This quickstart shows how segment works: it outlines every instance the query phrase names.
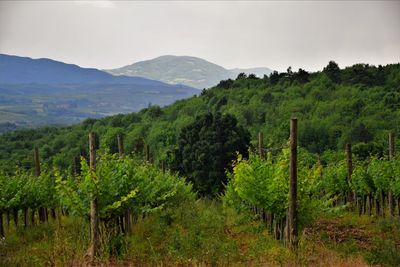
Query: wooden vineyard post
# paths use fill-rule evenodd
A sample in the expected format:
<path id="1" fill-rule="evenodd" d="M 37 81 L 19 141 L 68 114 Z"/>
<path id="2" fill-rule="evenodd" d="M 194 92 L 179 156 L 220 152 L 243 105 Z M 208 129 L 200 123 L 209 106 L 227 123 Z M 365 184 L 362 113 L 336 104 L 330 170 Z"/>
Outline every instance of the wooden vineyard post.
<path id="1" fill-rule="evenodd" d="M 260 131 L 258 135 L 258 153 L 260 158 L 263 159 L 265 158 L 264 149 L 263 138 L 264 140 L 263 133 Z M 262 210 L 261 208 L 260 213 L 262 218 L 265 223 L 266 220 L 266 214 L 263 208 Z"/>
<path id="2" fill-rule="evenodd" d="M 351 180 L 351 178 L 353 170 L 352 151 L 352 148 L 350 143 L 347 143 L 346 146 L 347 165 L 347 181 L 350 186 Z M 348 194 L 348 201 L 352 206 L 354 203 L 355 198 L 352 192 L 350 191 Z"/>
<path id="3" fill-rule="evenodd" d="M 161 160 L 161 167 L 162 173 L 165 173 L 166 172 L 165 161 L 163 160 Z"/>
<path id="4" fill-rule="evenodd" d="M 38 178 L 39 177 L 41 173 L 40 162 L 39 152 L 38 147 L 35 147 L 34 150 L 34 154 L 35 170 L 35 174 Z"/>
<path id="5" fill-rule="evenodd" d="M 5 236 L 4 232 L 3 219 L 3 213 L 4 212 L 0 211 L 0 237 L 4 238 L 3 237 Z"/>
<path id="6" fill-rule="evenodd" d="M 258 153 L 260 157 L 260 158 L 264 158 L 264 153 L 263 146 L 264 148 L 263 139 L 264 139 L 263 134 L 262 132 L 259 132 L 258 137 Z"/>
<path id="7" fill-rule="evenodd" d="M 128 209 L 123 216 L 120 217 L 121 227 L 122 230 L 127 232 L 128 234 L 131 230 L 131 220 L 130 209 Z M 123 136 L 120 134 L 117 135 L 117 139 L 118 147 L 119 157 L 122 158 L 124 157 L 124 153 Z M 124 220 L 125 222 L 125 228 L 124 225 Z"/>
<path id="8" fill-rule="evenodd" d="M 14 224 L 17 229 L 18 226 L 18 210 L 19 209 L 15 208 L 13 210 L 13 218 Z"/>
<path id="9" fill-rule="evenodd" d="M 75 156 L 73 159 L 73 174 L 74 176 L 78 176 L 80 173 L 80 158 L 79 156 Z"/>
<path id="10" fill-rule="evenodd" d="M 91 241 L 88 254 L 92 263 L 94 262 L 95 258 L 98 254 L 99 240 L 98 217 L 97 194 L 98 193 L 94 192 L 91 197 L 90 210 Z M 95 175 L 96 169 L 96 160 L 95 141 L 95 137 L 94 133 L 89 133 L 89 150 L 90 164 L 90 168 L 92 179 L 96 179 Z"/>
<path id="11" fill-rule="evenodd" d="M 394 155 L 395 151 L 395 140 L 394 135 L 391 131 L 389 134 L 389 160 L 393 160 Z M 395 214 L 395 203 L 392 191 L 390 189 L 388 194 L 389 210 L 389 215 L 393 217 Z"/>
<path id="12" fill-rule="evenodd" d="M 6 211 L 7 225 L 8 229 L 10 226 L 10 219 L 11 221 L 10 214 L 10 210 L 8 210 Z"/>
<path id="13" fill-rule="evenodd" d="M 145 156 L 145 161 L 150 162 L 150 146 L 147 144 L 145 144 L 144 146 L 145 154 L 144 152 Z"/>
<path id="14" fill-rule="evenodd" d="M 117 137 L 118 149 L 120 158 L 121 156 L 122 158 L 124 154 L 124 150 L 123 139 L 122 135 L 118 134 Z"/>
<path id="15" fill-rule="evenodd" d="M 35 176 L 38 177 L 41 175 L 40 159 L 38 146 L 37 148 L 36 146 L 34 149 L 34 156 L 35 172 Z M 39 221 L 41 223 L 43 223 L 45 220 L 45 212 L 43 207 L 39 207 L 38 211 Z M 35 211 L 32 209 L 31 219 L 32 221 L 32 225 L 34 225 L 34 215 Z"/>
<path id="16" fill-rule="evenodd" d="M 288 236 L 289 245 L 291 249 L 296 249 L 298 242 L 298 232 L 297 209 L 297 118 L 292 118 L 290 126 L 290 173 L 289 196 L 288 224 L 288 232 L 289 238 Z"/>

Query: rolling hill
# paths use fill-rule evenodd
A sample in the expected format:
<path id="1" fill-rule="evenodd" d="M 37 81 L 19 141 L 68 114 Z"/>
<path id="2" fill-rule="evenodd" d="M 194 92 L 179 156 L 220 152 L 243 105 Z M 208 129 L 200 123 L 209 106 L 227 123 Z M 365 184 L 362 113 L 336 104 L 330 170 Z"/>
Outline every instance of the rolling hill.
<path id="1" fill-rule="evenodd" d="M 181 84 L 200 89 L 207 88 L 216 85 L 219 81 L 230 78 L 236 78 L 239 73 L 243 72 L 247 74 L 253 73 L 258 77 L 262 78 L 264 74 L 268 75 L 273 71 L 268 68 L 234 69 L 231 70 L 197 57 L 165 55 L 150 60 L 142 61 L 116 69 L 104 70 L 113 75 L 137 76 L 162 81 L 171 84 Z"/>

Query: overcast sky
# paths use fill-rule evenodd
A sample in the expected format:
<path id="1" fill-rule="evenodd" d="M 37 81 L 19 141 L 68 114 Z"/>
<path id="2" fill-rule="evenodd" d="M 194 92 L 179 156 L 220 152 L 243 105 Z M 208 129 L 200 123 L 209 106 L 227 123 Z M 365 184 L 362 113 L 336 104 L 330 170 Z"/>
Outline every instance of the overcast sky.
<path id="1" fill-rule="evenodd" d="M 383 64 L 400 62 L 400 1 L 357 1 L 353 2 L 343 1 L 299 1 L 289 2 L 267 1 L 188 1 L 145 1 L 96 1 L 92 2 L 70 1 L 0 1 L 0 53 L 27 56 L 35 58 L 46 57 L 86 67 L 107 68 L 114 68 L 166 54 L 197 56 L 228 68 L 264 66 L 283 71 L 290 65 L 294 69 L 301 67 L 307 70 L 319 70 L 332 59 L 339 63 L 341 67 L 357 63 Z"/>

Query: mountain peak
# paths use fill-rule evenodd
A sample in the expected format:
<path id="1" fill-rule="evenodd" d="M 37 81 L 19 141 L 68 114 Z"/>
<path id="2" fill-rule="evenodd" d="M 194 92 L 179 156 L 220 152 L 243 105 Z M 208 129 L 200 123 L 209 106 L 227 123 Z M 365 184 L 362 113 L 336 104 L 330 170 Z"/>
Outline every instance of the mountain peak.
<path id="1" fill-rule="evenodd" d="M 192 56 L 163 55 L 149 60 L 141 61 L 117 69 L 105 70 L 109 73 L 115 75 L 137 76 L 162 81 L 171 84 L 181 84 L 200 89 L 211 87 L 219 83 L 219 81 L 230 78 L 234 78 L 241 72 L 245 72 L 246 74 L 253 73 L 260 77 L 271 72 L 270 68 L 237 69 L 232 69 L 230 70 L 201 58 Z"/>

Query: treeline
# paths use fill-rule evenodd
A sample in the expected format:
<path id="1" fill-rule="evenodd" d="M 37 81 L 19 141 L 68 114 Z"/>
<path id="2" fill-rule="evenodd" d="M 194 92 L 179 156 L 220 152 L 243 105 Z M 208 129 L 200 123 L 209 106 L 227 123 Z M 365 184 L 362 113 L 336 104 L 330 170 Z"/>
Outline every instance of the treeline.
<path id="1" fill-rule="evenodd" d="M 264 132 L 268 149 L 281 146 L 289 136 L 288 121 L 293 115 L 303 122 L 299 130 L 299 145 L 310 152 L 319 154 L 323 159 L 325 154 L 343 149 L 345 143 L 352 143 L 355 155 L 364 159 L 371 154 L 380 155 L 387 145 L 386 137 L 389 131 L 399 134 L 400 102 L 400 64 L 396 64 L 377 67 L 363 64 L 358 64 L 341 70 L 335 62 L 330 62 L 322 71 L 313 73 L 302 70 L 294 71 L 290 68 L 284 73 L 274 73 L 261 79 L 253 75 L 240 74 L 235 80 L 222 81 L 215 87 L 202 91 L 200 95 L 187 99 L 178 101 L 167 107 L 150 106 L 136 113 L 117 115 L 101 119 L 88 119 L 81 123 L 70 127 L 51 127 L 16 131 L 0 135 L 0 163 L 4 171 L 13 172 L 16 165 L 26 169 L 32 168 L 32 162 L 29 156 L 34 146 L 40 147 L 40 153 L 48 164 L 64 169 L 70 168 L 72 161 L 79 161 L 80 156 L 88 157 L 88 142 L 86 137 L 89 132 L 95 132 L 100 142 L 98 149 L 110 149 L 111 154 L 117 152 L 116 134 L 124 134 L 124 148 L 127 153 L 135 152 L 142 153 L 144 144 L 149 145 L 153 163 L 157 164 L 162 161 L 173 163 L 179 144 L 184 144 L 182 130 L 193 122 L 208 122 L 201 119 L 208 114 L 229 114 L 236 119 L 238 126 L 249 131 L 251 144 L 256 145 L 256 136 L 259 131 Z M 204 135 L 204 141 L 211 140 L 208 144 L 212 143 L 212 135 Z M 210 153 L 212 163 L 215 156 Z"/>
<path id="2" fill-rule="evenodd" d="M 0 133 L 10 132 L 11 131 L 16 130 L 18 126 L 16 124 L 8 122 L 4 122 L 6 123 L 0 123 Z"/>

